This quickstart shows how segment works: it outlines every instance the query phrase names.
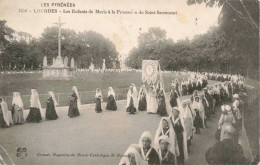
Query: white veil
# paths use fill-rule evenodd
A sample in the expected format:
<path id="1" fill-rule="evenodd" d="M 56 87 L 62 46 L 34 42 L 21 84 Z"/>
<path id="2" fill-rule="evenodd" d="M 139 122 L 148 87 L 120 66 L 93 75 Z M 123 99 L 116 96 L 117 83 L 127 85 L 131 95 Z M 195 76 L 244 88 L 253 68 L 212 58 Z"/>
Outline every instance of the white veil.
<path id="1" fill-rule="evenodd" d="M 1 105 L 3 116 L 4 119 L 6 124 L 8 125 L 6 126 L 11 126 L 9 125 L 13 124 L 12 118 L 11 111 L 8 110 L 8 108 L 7 104 L 3 99 L 4 98 L 1 98 L 2 100 Z"/>
<path id="2" fill-rule="evenodd" d="M 72 89 L 75 93 L 77 97 L 77 104 L 79 110 L 81 106 L 81 104 L 80 97 L 76 86 L 73 86 Z"/>
<path id="3" fill-rule="evenodd" d="M 187 142 L 186 130 L 185 128 L 183 115 L 182 117 L 180 112 L 179 116 L 181 123 L 183 127 L 183 141 L 184 155 L 184 160 L 187 160 L 188 158 Z M 172 112 L 169 117 L 169 121 L 170 119 L 171 116 L 174 120 L 174 118 Z M 178 107 L 173 107 L 173 111 L 175 109 L 179 110 Z M 177 156 L 179 156 L 179 153 L 176 153 Z"/>
<path id="4" fill-rule="evenodd" d="M 131 96 L 133 99 L 134 106 L 137 110 L 138 106 L 138 92 L 136 88 L 135 84 L 131 84 L 131 85 L 128 91 L 127 96 L 127 101 L 126 108 L 129 107 Z M 131 86 L 133 88 L 133 92 L 131 94 L 131 88 L 130 90 Z"/>
<path id="5" fill-rule="evenodd" d="M 101 100 L 102 102 L 103 100 L 103 98 L 101 90 L 98 88 L 96 90 L 95 98 L 100 98 Z M 99 90 L 99 91 L 98 92 L 98 90 Z"/>
<path id="6" fill-rule="evenodd" d="M 41 112 L 42 107 L 40 102 L 38 93 L 36 89 L 31 89 L 31 94 L 30 103 L 30 107 L 35 107 L 39 109 L 40 109 Z"/>
<path id="7" fill-rule="evenodd" d="M 147 101 L 147 90 L 144 84 L 140 87 L 140 89 L 138 95 L 138 102 L 137 107 L 139 107 L 139 102 L 141 98 L 141 91 L 142 93 L 142 90 L 145 95 Z"/>
<path id="8" fill-rule="evenodd" d="M 48 94 L 51 96 L 54 103 L 54 106 L 57 107 L 58 105 L 58 104 L 53 91 L 48 91 Z"/>
<path id="9" fill-rule="evenodd" d="M 116 101 L 115 94 L 115 93 L 112 87 L 109 87 L 108 90 L 108 98 L 111 94 L 113 96 Z"/>
<path id="10" fill-rule="evenodd" d="M 160 148 L 159 143 L 160 136 L 159 136 L 163 129 L 162 123 L 164 119 L 165 120 L 168 122 L 169 128 L 169 138 L 170 142 L 169 142 L 171 145 L 171 147 L 169 147 L 169 151 L 171 151 L 175 156 L 176 150 L 177 148 L 175 147 L 176 145 L 177 140 L 176 137 L 175 133 L 172 127 L 172 125 L 168 117 L 162 117 L 159 123 L 159 125 L 155 135 L 154 142 L 154 146 L 157 151 Z M 161 136 L 163 136 L 162 134 Z"/>
<path id="11" fill-rule="evenodd" d="M 135 157 L 136 165 L 143 165 L 145 164 L 143 159 L 141 155 L 141 148 L 136 144 L 131 144 L 126 151 L 123 156 L 121 160 L 120 161 L 119 165 L 123 165 L 123 164 L 127 165 L 131 165 L 130 164 L 128 157 L 128 154 L 132 153 L 133 155 L 134 153 Z"/>
<path id="12" fill-rule="evenodd" d="M 15 105 L 13 104 L 18 105 L 22 110 L 24 107 L 24 105 L 19 92 L 14 92 L 13 95 L 12 105 Z"/>

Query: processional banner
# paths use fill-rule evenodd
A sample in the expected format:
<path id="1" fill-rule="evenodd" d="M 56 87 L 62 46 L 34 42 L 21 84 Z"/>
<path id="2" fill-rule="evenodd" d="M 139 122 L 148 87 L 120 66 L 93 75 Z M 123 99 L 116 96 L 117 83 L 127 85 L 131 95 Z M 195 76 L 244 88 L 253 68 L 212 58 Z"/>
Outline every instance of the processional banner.
<path id="1" fill-rule="evenodd" d="M 159 62 L 156 60 L 143 60 L 142 63 L 142 79 L 143 83 L 147 82 L 147 84 L 155 83 L 157 81 L 158 71 Z"/>

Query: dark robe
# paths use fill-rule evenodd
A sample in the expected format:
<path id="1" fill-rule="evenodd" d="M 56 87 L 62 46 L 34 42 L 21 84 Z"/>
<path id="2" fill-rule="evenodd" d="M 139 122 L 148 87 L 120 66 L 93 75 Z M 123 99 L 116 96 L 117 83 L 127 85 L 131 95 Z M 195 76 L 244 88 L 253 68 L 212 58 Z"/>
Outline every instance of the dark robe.
<path id="1" fill-rule="evenodd" d="M 234 82 L 233 87 L 233 95 L 236 94 L 240 93 L 239 92 L 239 88 L 238 84 L 235 84 Z"/>
<path id="2" fill-rule="evenodd" d="M 205 99 L 203 99 L 202 102 L 204 109 L 205 114 L 207 119 L 211 118 L 210 117 L 209 107 L 208 107 Z"/>
<path id="3" fill-rule="evenodd" d="M 179 83 L 177 81 L 176 86 L 176 91 L 178 94 L 179 96 L 180 94 L 179 87 Z"/>
<path id="4" fill-rule="evenodd" d="M 40 122 L 41 119 L 42 121 L 41 112 L 40 114 L 40 109 L 35 107 L 30 107 L 30 110 L 28 115 L 26 119 L 27 122 Z"/>
<path id="5" fill-rule="evenodd" d="M 202 81 L 202 88 L 205 88 L 207 86 L 207 82 L 204 78 Z"/>
<path id="6" fill-rule="evenodd" d="M 96 98 L 96 101 L 95 112 L 99 113 L 102 112 L 101 102 L 101 98 Z"/>
<path id="7" fill-rule="evenodd" d="M 168 153 L 163 154 L 162 152 L 161 154 L 162 160 L 161 161 L 161 165 L 175 165 L 175 155 L 169 151 L 166 152 Z"/>
<path id="8" fill-rule="evenodd" d="M 194 97 L 197 97 L 198 95 L 193 96 L 192 94 L 191 99 L 192 104 L 195 99 Z"/>
<path id="9" fill-rule="evenodd" d="M 208 106 L 209 110 L 210 115 L 212 113 L 213 105 L 213 101 L 211 95 L 207 92 L 205 92 L 205 97 L 207 100 L 209 104 L 209 108 Z"/>
<path id="10" fill-rule="evenodd" d="M 177 101 L 178 95 L 176 91 L 175 92 L 171 92 L 170 95 L 170 103 L 171 107 L 177 107 L 178 106 L 178 102 Z"/>
<path id="11" fill-rule="evenodd" d="M 197 85 L 197 90 L 200 90 L 198 91 L 202 90 L 202 86 L 200 82 L 198 82 Z"/>
<path id="12" fill-rule="evenodd" d="M 182 85 L 182 92 L 181 90 L 182 96 L 188 95 L 187 94 L 187 85 Z"/>
<path id="13" fill-rule="evenodd" d="M 193 123 L 195 128 L 203 128 L 203 122 L 201 116 L 200 118 L 199 110 L 195 109 L 197 110 L 195 110 L 196 114 L 194 121 L 194 123 Z"/>
<path id="14" fill-rule="evenodd" d="M 163 93 L 159 93 L 157 98 L 158 100 L 158 104 L 157 113 L 161 116 L 168 116 L 166 108 L 165 98 Z"/>
<path id="15" fill-rule="evenodd" d="M 194 93 L 193 92 L 192 84 L 190 82 L 188 85 L 188 93 L 190 94 Z"/>
<path id="16" fill-rule="evenodd" d="M 229 99 L 227 100 L 231 101 L 232 99 L 232 88 L 231 84 L 228 84 L 228 85 Z"/>
<path id="17" fill-rule="evenodd" d="M 53 97 L 49 97 L 47 101 L 46 114 L 46 119 L 49 120 L 54 120 L 58 118 L 58 116 L 56 112 L 54 102 L 52 98 Z"/>
<path id="18" fill-rule="evenodd" d="M 133 99 L 131 96 L 129 106 L 127 107 L 126 112 L 130 112 L 128 113 L 133 114 L 136 112 L 136 107 L 135 109 Z"/>
<path id="19" fill-rule="evenodd" d="M 192 83 L 193 92 L 195 90 L 197 90 L 196 82 Z"/>
<path id="20" fill-rule="evenodd" d="M 164 135 L 169 137 L 169 133 L 170 133 L 170 131 L 168 131 L 169 130 L 169 128 L 168 129 L 165 129 L 163 128 L 163 133 L 161 131 L 159 135 L 159 138 L 160 136 Z M 168 131 L 168 132 L 167 131 Z M 164 133 L 164 134 L 163 134 Z"/>
<path id="21" fill-rule="evenodd" d="M 106 110 L 110 110 L 114 111 L 118 109 L 117 108 L 116 102 L 113 95 L 110 95 L 108 99 L 107 106 L 106 105 Z"/>
<path id="22" fill-rule="evenodd" d="M 153 148 L 152 148 L 150 153 L 149 154 L 146 159 L 144 158 L 145 161 L 148 161 L 148 165 L 160 165 L 160 161 L 159 156 L 155 149 Z M 146 154 L 145 151 L 144 153 Z M 143 148 L 142 149 L 143 151 Z"/>
<path id="23" fill-rule="evenodd" d="M 139 101 L 138 110 L 141 111 L 146 111 L 147 109 L 147 105 L 146 96 L 142 91 L 143 95 L 141 93 L 141 97 Z"/>
<path id="24" fill-rule="evenodd" d="M 178 144 L 180 154 L 177 158 L 177 163 L 180 163 L 178 162 L 183 163 L 184 161 L 184 150 L 183 146 L 184 140 L 183 133 L 184 129 L 180 120 L 180 117 L 178 120 L 174 125 L 174 120 L 176 120 L 172 118 L 174 117 L 170 117 L 171 122 L 175 132 Z"/>
<path id="25" fill-rule="evenodd" d="M 80 115 L 77 104 L 77 99 L 78 99 L 77 95 L 73 92 L 73 94 L 71 96 L 69 108 L 68 115 L 71 119 L 72 118 Z"/>
<path id="26" fill-rule="evenodd" d="M 1 106 L 0 104 L 0 127 L 2 128 L 6 128 L 7 126 L 7 125 L 4 119 Z"/>
<path id="27" fill-rule="evenodd" d="M 244 156 L 242 147 L 231 139 L 224 139 L 223 141 L 219 141 L 214 144 L 214 146 L 208 149 L 205 156 L 207 161 L 209 165 L 245 165 L 250 164 Z"/>

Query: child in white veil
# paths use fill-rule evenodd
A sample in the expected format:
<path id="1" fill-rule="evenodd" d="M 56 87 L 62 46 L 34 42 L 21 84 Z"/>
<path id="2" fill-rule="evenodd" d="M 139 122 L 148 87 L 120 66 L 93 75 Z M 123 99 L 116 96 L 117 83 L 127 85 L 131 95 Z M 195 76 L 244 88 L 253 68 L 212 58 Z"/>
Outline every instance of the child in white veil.
<path id="1" fill-rule="evenodd" d="M 153 147 L 154 147 L 154 145 L 151 132 L 150 131 L 147 131 L 143 132 L 139 140 L 139 145 L 141 148 L 141 153 L 142 157 L 144 160 L 146 164 L 159 164 L 160 161 L 159 156 L 157 152 Z"/>
<path id="2" fill-rule="evenodd" d="M 54 94 L 53 91 L 48 91 L 49 97 L 47 100 L 46 113 L 45 118 L 48 120 L 55 120 L 59 117 L 58 116 L 56 112 L 56 108 L 58 105 L 58 103 L 57 102 Z"/>
<path id="3" fill-rule="evenodd" d="M 143 84 L 140 88 L 138 96 L 138 106 L 137 106 L 139 111 L 143 111 L 147 110 L 147 91 L 145 85 Z"/>
<path id="4" fill-rule="evenodd" d="M 14 124 L 22 124 L 24 121 L 24 114 L 23 116 L 24 105 L 19 92 L 14 92 L 13 95 L 12 106 L 13 116 L 13 120 Z"/>
<path id="5" fill-rule="evenodd" d="M 42 117 L 44 114 L 42 111 L 42 107 L 40 102 L 38 93 L 36 89 L 31 89 L 30 107 L 30 111 L 26 119 L 26 121 L 31 122 L 40 122 L 41 119 L 42 121 Z"/>
<path id="6" fill-rule="evenodd" d="M 117 106 L 116 102 L 115 93 L 112 87 L 109 87 L 108 90 L 108 100 L 106 108 L 106 110 L 110 110 L 115 111 L 117 110 Z"/>
<path id="7" fill-rule="evenodd" d="M 53 100 L 55 108 L 56 106 L 57 108 L 58 104 L 53 91 L 49 91 L 48 93 L 51 97 Z"/>
<path id="8" fill-rule="evenodd" d="M 4 120 L 7 127 L 11 126 L 13 123 L 12 118 L 11 111 L 8 110 L 8 108 L 7 103 L 2 99 L 4 98 L 0 98 L 1 99 L 1 103 L 0 103 L 2 111 L 3 117 Z"/>
<path id="9" fill-rule="evenodd" d="M 176 148 L 177 141 L 176 136 L 169 119 L 168 117 L 162 117 L 159 123 L 159 125 L 155 135 L 154 142 L 154 147 L 157 151 L 160 147 L 159 142 L 160 136 L 163 136 L 164 135 L 169 137 L 170 142 L 171 146 L 170 145 L 169 150 L 175 155 L 177 153 L 179 153 L 178 148 L 177 146 Z M 167 129 L 167 124 L 165 123 L 168 123 L 168 129 L 165 133 L 164 129 Z"/>
<path id="10" fill-rule="evenodd" d="M 95 112 L 96 111 L 98 113 L 102 112 L 102 105 L 101 107 L 103 99 L 103 98 L 101 90 L 98 88 L 97 87 L 95 96 L 96 102 Z"/>
<path id="11" fill-rule="evenodd" d="M 121 160 L 120 161 L 119 165 L 129 165 L 132 163 L 129 161 L 134 161 L 136 165 L 144 165 L 145 163 L 141 155 L 141 148 L 136 144 L 131 144 L 126 151 L 123 156 Z"/>
<path id="12" fill-rule="evenodd" d="M 70 97 L 70 103 L 68 112 L 68 116 L 71 118 L 75 117 L 80 116 L 80 114 L 79 110 L 81 106 L 81 104 L 79 94 L 77 89 L 76 86 L 73 86 L 72 89 L 72 93 Z"/>
<path id="13" fill-rule="evenodd" d="M 138 92 L 136 88 L 135 84 L 132 83 L 128 91 L 127 96 L 127 101 L 126 108 L 128 108 L 130 104 L 130 100 L 132 96 L 134 106 L 137 110 L 138 106 Z"/>
<path id="14" fill-rule="evenodd" d="M 72 89 L 75 93 L 77 97 L 77 104 L 79 110 L 81 106 L 81 104 L 80 97 L 76 86 L 73 86 Z"/>

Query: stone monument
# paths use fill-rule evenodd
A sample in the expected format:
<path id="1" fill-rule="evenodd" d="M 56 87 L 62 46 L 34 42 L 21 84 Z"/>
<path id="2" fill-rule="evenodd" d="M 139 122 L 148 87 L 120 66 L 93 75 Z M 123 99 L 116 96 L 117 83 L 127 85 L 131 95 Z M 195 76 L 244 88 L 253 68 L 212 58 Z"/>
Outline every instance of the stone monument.
<path id="1" fill-rule="evenodd" d="M 58 25 L 59 32 L 58 33 L 58 55 L 56 59 L 54 57 L 53 60 L 53 64 L 50 66 L 47 65 L 47 59 L 48 58 L 44 57 L 43 64 L 43 71 L 42 78 L 47 79 L 69 79 L 70 77 L 74 77 L 73 73 L 74 67 L 73 68 L 68 67 L 67 62 L 68 64 L 68 59 L 66 56 L 64 60 L 63 59 L 61 56 L 61 25 L 65 24 L 63 23 L 61 23 L 60 18 L 59 16 L 59 22 L 57 23 L 53 23 Z"/>
<path id="2" fill-rule="evenodd" d="M 102 68 L 103 71 L 106 70 L 105 59 L 103 59 L 103 63 Z"/>

